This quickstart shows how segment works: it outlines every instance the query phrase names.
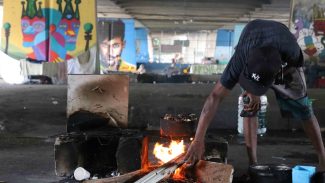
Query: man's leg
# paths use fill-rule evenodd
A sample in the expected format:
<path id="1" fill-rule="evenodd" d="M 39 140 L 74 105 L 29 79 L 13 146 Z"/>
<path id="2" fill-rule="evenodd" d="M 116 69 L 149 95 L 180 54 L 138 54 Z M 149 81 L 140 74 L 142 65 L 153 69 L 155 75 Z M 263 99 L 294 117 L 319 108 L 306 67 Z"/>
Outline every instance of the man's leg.
<path id="1" fill-rule="evenodd" d="M 244 117 L 243 124 L 244 122 L 244 130 L 245 142 L 247 150 L 247 152 L 249 160 L 249 165 L 252 165 L 257 163 L 257 153 L 256 155 L 257 147 L 257 117 L 254 117 L 250 118 Z"/>
<path id="2" fill-rule="evenodd" d="M 310 119 L 306 120 L 303 121 L 303 126 L 306 134 L 310 139 L 318 155 L 319 165 L 319 171 L 325 171 L 325 151 L 320 129 L 317 118 L 316 119 L 315 115 L 312 115 Z"/>

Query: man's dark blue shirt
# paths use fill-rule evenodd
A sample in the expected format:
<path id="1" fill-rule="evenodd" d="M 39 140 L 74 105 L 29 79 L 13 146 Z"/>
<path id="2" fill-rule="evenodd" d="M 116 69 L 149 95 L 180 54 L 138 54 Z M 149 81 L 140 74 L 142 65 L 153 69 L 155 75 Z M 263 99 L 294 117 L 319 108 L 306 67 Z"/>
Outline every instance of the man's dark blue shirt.
<path id="1" fill-rule="evenodd" d="M 265 47 L 270 46 L 276 48 L 280 52 L 281 58 L 283 62 L 287 62 L 288 66 L 299 67 L 303 66 L 303 58 L 301 50 L 294 36 L 284 24 L 275 21 L 265 20 L 255 20 L 248 23 L 244 29 L 241 35 L 238 43 L 235 48 L 235 52 L 229 62 L 221 77 L 221 81 L 222 85 L 228 89 L 232 89 L 236 84 L 242 71 L 244 70 L 248 59 L 249 51 L 253 48 Z"/>

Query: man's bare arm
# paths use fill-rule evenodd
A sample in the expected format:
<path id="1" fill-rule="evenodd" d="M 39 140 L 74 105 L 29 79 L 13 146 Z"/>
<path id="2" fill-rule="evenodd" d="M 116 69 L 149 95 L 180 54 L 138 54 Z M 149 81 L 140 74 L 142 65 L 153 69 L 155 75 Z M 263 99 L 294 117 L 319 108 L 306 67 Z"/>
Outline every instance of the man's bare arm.
<path id="1" fill-rule="evenodd" d="M 212 120 L 214 116 L 216 111 L 218 108 L 219 104 L 222 100 L 222 99 L 231 91 L 226 88 L 219 82 L 218 82 L 211 93 L 210 94 L 205 102 L 204 106 L 201 113 L 197 129 L 195 137 L 195 140 L 200 140 L 200 141 L 204 140 L 204 137 L 208 127 Z"/>
<path id="2" fill-rule="evenodd" d="M 194 163 L 202 158 L 204 151 L 204 139 L 207 129 L 209 126 L 218 108 L 219 104 L 222 100 L 230 91 L 222 85 L 219 81 L 216 85 L 213 90 L 210 94 L 205 102 L 204 106 L 201 113 L 198 125 L 196 132 L 195 137 L 189 148 L 185 157 L 185 160 L 190 163 Z"/>

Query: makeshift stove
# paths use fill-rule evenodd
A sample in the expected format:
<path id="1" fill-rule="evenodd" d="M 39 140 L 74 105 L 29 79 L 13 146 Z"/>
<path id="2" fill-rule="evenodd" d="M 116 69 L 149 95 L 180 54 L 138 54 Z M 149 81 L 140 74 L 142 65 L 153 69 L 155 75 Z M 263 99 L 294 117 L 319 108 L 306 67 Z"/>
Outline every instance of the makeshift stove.
<path id="1" fill-rule="evenodd" d="M 189 168 L 182 160 L 185 150 L 183 142 L 181 141 L 177 143 L 176 141 L 172 141 L 169 147 L 162 147 L 161 144 L 156 144 L 154 150 L 153 154 L 161 161 L 161 165 L 143 167 L 142 169 L 119 176 L 115 177 L 96 180 L 89 180 L 84 183 L 114 183 L 118 182 L 133 183 L 190 183 L 194 182 L 215 183 L 228 183 L 232 182 L 233 166 L 209 161 L 200 161 L 196 164 L 194 168 Z M 165 163 L 163 163 L 179 153 L 182 153 L 171 160 Z"/>
<path id="2" fill-rule="evenodd" d="M 101 177 L 107 176 L 111 174 L 116 175 L 117 170 L 121 174 L 140 169 L 141 167 L 142 141 L 145 135 L 139 130 L 135 130 L 127 129 L 128 123 L 128 107 L 129 85 L 129 76 L 121 74 L 119 75 L 68 75 L 67 111 L 68 120 L 67 127 L 67 134 L 60 135 L 56 140 L 55 145 L 55 156 L 56 174 L 60 176 L 71 176 L 76 168 L 80 166 Z"/>
<path id="3" fill-rule="evenodd" d="M 228 165 L 221 165 L 225 167 L 220 169 L 221 164 L 218 164 L 206 161 L 202 161 L 194 168 L 189 168 L 187 164 L 184 161 L 184 156 L 195 134 L 195 127 L 197 122 L 197 118 L 195 114 L 188 114 L 190 115 L 181 114 L 174 116 L 170 114 L 166 114 L 163 118 L 160 119 L 160 136 L 154 133 L 148 134 L 149 142 L 149 149 L 153 149 L 152 153 L 148 152 L 148 166 L 143 168 L 150 169 L 154 167 L 158 167 L 141 178 L 137 179 L 134 183 L 173 182 L 232 182 L 227 180 L 226 180 L 216 172 L 222 172 L 227 177 L 231 177 L 232 173 L 232 167 Z M 225 163 L 227 160 L 227 143 L 224 139 L 218 138 L 214 139 L 210 137 L 206 141 L 207 148 L 205 154 L 205 160 L 211 160 Z M 216 171 L 210 175 L 202 172 L 208 172 L 208 167 Z M 226 174 L 223 168 L 228 170 Z M 219 178 L 222 181 L 215 181 Z"/>
<path id="4" fill-rule="evenodd" d="M 129 129 L 108 128 L 100 131 L 91 131 L 80 133 L 70 133 L 57 138 L 55 145 L 56 173 L 60 176 L 70 176 L 77 167 L 83 167 L 94 175 L 95 174 L 100 177 L 107 177 L 125 174 L 139 170 L 147 170 L 144 172 L 155 169 L 161 173 L 164 178 L 162 181 L 177 182 L 195 182 L 193 178 L 185 176 L 181 170 L 185 168 L 181 162 L 177 162 L 175 158 L 186 153 L 186 149 L 190 144 L 195 130 L 189 127 L 179 128 L 178 127 L 172 128 L 172 121 L 176 123 L 182 123 L 191 126 L 192 121 L 187 120 L 183 121 L 172 120 L 168 117 L 168 125 L 164 124 L 159 131 L 144 131 Z M 205 161 L 227 163 L 227 155 L 228 143 L 224 139 L 214 136 L 207 136 L 205 143 L 206 149 L 204 157 Z M 175 163 L 172 167 L 166 166 L 171 161 Z M 161 118 L 161 124 L 166 122 L 167 118 Z M 190 114 L 188 117 L 194 118 Z M 167 128 L 169 133 L 165 133 Z M 139 173 L 137 178 L 141 177 Z M 176 134 L 181 131 L 180 135 Z"/>
<path id="5" fill-rule="evenodd" d="M 216 178 L 222 180 L 217 172 L 227 172 L 223 174 L 232 174 L 232 166 L 217 163 L 227 163 L 227 156 L 228 144 L 226 140 L 216 136 L 207 136 L 205 142 L 206 150 L 204 156 L 205 160 L 198 163 L 195 168 L 195 173 L 183 170 L 188 170 L 181 160 L 191 142 L 195 132 L 195 128 L 197 121 L 196 116 L 192 114 L 186 115 L 172 115 L 168 114 L 160 119 L 160 130 L 151 130 L 127 129 L 127 117 L 128 91 L 128 78 L 122 75 L 118 76 L 79 76 L 69 76 L 68 99 L 68 113 L 69 121 L 67 127 L 69 133 L 58 136 L 55 143 L 55 166 L 57 176 L 71 176 L 77 167 L 82 167 L 91 173 L 91 176 L 95 176 L 107 179 L 103 182 L 136 182 L 140 183 L 149 182 L 195 182 L 203 178 L 210 178 L 214 183 Z M 205 172 L 210 172 L 211 176 L 207 176 Z"/>

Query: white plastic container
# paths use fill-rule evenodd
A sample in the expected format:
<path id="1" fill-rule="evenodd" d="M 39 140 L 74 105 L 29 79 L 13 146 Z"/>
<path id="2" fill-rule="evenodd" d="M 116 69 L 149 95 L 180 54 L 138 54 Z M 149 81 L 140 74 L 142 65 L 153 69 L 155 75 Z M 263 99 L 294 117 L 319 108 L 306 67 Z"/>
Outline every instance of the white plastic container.
<path id="1" fill-rule="evenodd" d="M 243 134 L 243 117 L 240 116 L 240 114 L 244 107 L 243 98 L 242 96 L 239 96 L 238 101 L 238 123 L 237 130 L 239 134 Z"/>
<path id="2" fill-rule="evenodd" d="M 266 115 L 267 107 L 268 103 L 266 95 L 262 95 L 260 98 L 261 103 L 261 107 L 257 114 L 258 118 L 258 125 L 257 134 L 264 135 L 262 134 L 266 133 L 267 128 L 266 127 Z M 238 101 L 238 123 L 237 130 L 239 134 L 243 134 L 243 117 L 240 116 L 240 114 L 244 107 L 243 98 L 242 96 L 239 96 Z"/>
<path id="3" fill-rule="evenodd" d="M 261 105 L 260 111 L 259 109 L 257 116 L 258 118 L 258 127 L 257 134 L 261 135 L 265 134 L 267 129 L 266 126 L 266 116 L 267 106 L 268 104 L 267 97 L 264 95 L 260 97 Z"/>
<path id="4" fill-rule="evenodd" d="M 84 179 L 89 179 L 90 177 L 90 173 L 82 167 L 77 167 L 79 168 L 75 169 L 74 174 L 74 178 L 79 181 L 86 180 Z"/>

